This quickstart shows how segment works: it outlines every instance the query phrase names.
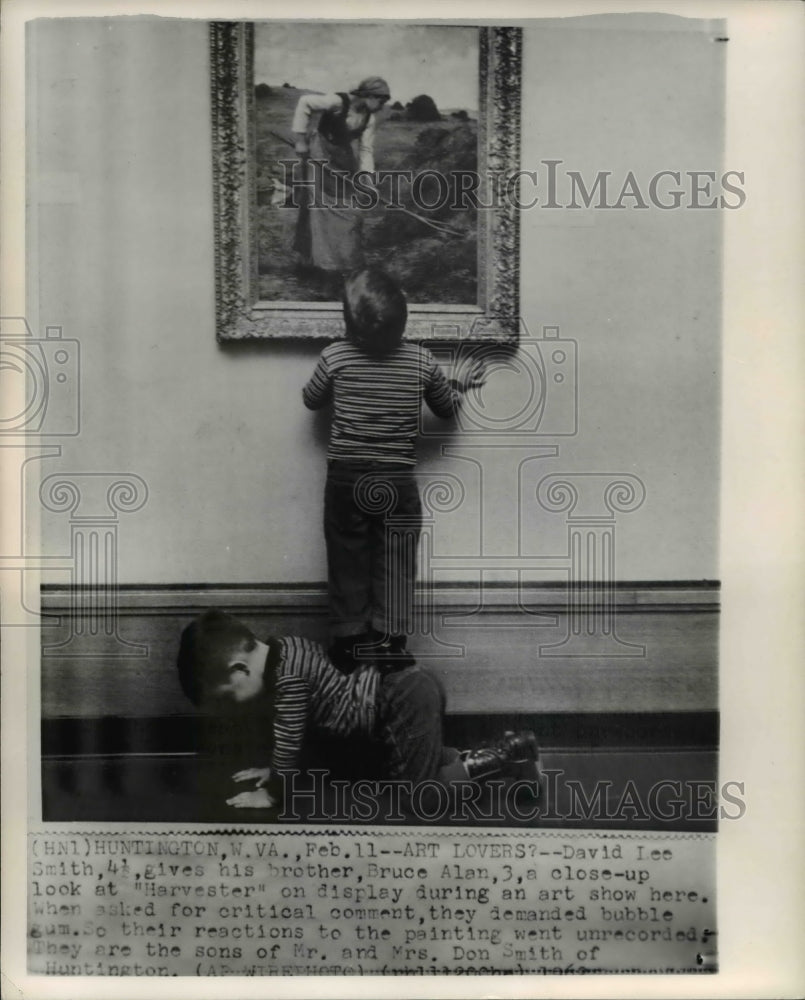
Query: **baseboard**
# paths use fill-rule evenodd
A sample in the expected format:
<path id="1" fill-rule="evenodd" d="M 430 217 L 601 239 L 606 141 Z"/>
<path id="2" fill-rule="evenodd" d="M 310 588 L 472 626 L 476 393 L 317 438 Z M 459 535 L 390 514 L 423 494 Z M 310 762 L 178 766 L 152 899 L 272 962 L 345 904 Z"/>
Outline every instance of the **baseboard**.
<path id="1" fill-rule="evenodd" d="M 122 615 L 150 612 L 156 614 L 199 608 L 222 607 L 233 613 L 255 609 L 295 612 L 306 610 L 327 611 L 327 585 L 316 582 L 294 584 L 235 584 L 213 583 L 159 584 L 128 584 L 115 587 L 113 592 L 117 611 Z M 483 593 L 483 606 L 503 610 L 568 608 L 569 587 L 563 582 L 524 582 L 519 588 L 503 582 L 484 582 L 482 589 L 478 584 L 441 582 L 435 588 L 435 605 L 440 608 L 465 610 L 478 607 L 481 589 Z M 697 581 L 625 581 L 614 584 L 610 591 L 612 605 L 623 612 L 645 608 L 719 611 L 720 581 Z M 41 587 L 42 611 L 55 614 L 64 613 L 88 603 L 91 595 L 98 593 L 99 587 L 68 587 L 61 584 L 46 584 Z M 580 592 L 600 589 L 598 584 L 581 583 L 573 585 Z M 419 604 L 424 602 L 424 591 L 418 591 Z"/>
<path id="2" fill-rule="evenodd" d="M 571 604 L 567 586 L 552 584 L 439 586 L 426 595 L 432 604 L 426 626 L 409 643 L 418 659 L 439 677 L 447 691 L 448 711 L 454 715 L 597 715 L 716 712 L 719 706 L 717 685 L 719 585 L 713 581 L 622 582 L 602 600 L 594 586 L 578 589 Z M 43 717 L 144 718 L 183 716 L 188 708 L 176 678 L 175 662 L 180 632 L 192 618 L 209 607 L 221 607 L 242 618 L 258 635 L 297 634 L 327 642 L 326 592 L 319 583 L 292 586 L 185 584 L 173 586 L 123 586 L 108 594 L 54 586 L 43 588 L 41 699 Z"/>

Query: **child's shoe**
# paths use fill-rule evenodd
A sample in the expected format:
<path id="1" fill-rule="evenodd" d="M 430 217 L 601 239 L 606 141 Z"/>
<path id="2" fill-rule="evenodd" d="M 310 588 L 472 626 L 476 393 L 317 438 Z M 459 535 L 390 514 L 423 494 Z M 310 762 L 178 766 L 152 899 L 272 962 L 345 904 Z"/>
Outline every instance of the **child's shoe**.
<path id="1" fill-rule="evenodd" d="M 370 654 L 373 661 L 381 672 L 387 673 L 403 669 L 415 665 L 416 661 L 406 648 L 407 638 L 404 634 L 384 635 L 375 629 L 370 634 Z"/>
<path id="2" fill-rule="evenodd" d="M 518 733 L 507 732 L 496 745 L 462 752 L 461 762 L 470 780 L 482 780 L 499 774 L 517 777 L 522 780 L 539 781 L 538 748 L 534 733 L 530 731 L 522 731 Z"/>
<path id="3" fill-rule="evenodd" d="M 340 637 L 334 639 L 328 650 L 328 656 L 335 667 L 342 673 L 348 675 L 352 673 L 360 662 L 366 662 L 357 657 L 356 650 L 359 646 L 368 642 L 368 634 L 362 634 Z"/>

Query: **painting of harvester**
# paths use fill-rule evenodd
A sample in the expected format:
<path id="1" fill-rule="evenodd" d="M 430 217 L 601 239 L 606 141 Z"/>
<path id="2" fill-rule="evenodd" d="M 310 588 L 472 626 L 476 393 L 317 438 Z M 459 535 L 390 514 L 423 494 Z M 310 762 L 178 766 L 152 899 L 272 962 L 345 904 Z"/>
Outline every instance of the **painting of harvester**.
<path id="1" fill-rule="evenodd" d="M 257 261 L 257 298 L 264 302 L 333 302 L 344 274 L 356 266 L 377 265 L 391 273 L 404 289 L 409 302 L 446 306 L 477 301 L 479 264 L 479 29 L 452 25 L 341 24 L 324 22 L 261 22 L 255 26 L 253 83 L 255 180 L 253 235 Z"/>

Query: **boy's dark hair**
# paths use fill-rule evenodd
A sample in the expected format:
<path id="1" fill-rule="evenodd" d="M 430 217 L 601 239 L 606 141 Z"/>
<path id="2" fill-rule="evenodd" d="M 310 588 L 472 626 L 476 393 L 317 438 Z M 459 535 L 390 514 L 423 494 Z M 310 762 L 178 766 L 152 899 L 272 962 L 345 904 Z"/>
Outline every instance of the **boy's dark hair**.
<path id="1" fill-rule="evenodd" d="M 404 294 L 391 277 L 378 268 L 368 268 L 351 273 L 344 282 L 343 309 L 347 339 L 356 346 L 372 355 L 384 355 L 389 353 L 401 343 L 407 320 L 407 306 Z"/>
<path id="2" fill-rule="evenodd" d="M 227 666 L 233 652 L 254 650 L 257 641 L 250 629 L 237 619 L 222 611 L 211 609 L 192 622 L 182 632 L 177 663 L 179 678 L 183 691 L 193 704 L 199 705 L 211 689 L 226 680 L 228 675 Z"/>

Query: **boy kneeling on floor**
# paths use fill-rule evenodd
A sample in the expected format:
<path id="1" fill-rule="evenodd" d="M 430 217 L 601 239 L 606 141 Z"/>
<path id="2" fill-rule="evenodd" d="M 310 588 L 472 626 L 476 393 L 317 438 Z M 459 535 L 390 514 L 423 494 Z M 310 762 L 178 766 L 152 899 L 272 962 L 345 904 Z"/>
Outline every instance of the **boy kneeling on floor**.
<path id="1" fill-rule="evenodd" d="M 236 808 L 269 808 L 283 803 L 284 775 L 298 772 L 306 739 L 314 731 L 346 741 L 359 736 L 380 741 L 387 751 L 386 778 L 416 783 L 435 780 L 448 784 L 507 773 L 538 782 L 537 745 L 533 733 L 508 734 L 496 745 L 462 753 L 442 745 L 443 694 L 434 676 L 416 664 L 381 670 L 376 663 L 364 663 L 347 676 L 335 668 L 320 645 L 306 638 L 287 636 L 258 640 L 247 626 L 227 613 L 211 609 L 188 625 L 182 633 L 178 658 L 179 679 L 186 695 L 196 705 L 214 709 L 246 704 L 265 717 L 273 732 L 270 765 L 236 772 L 234 782 L 252 782 L 252 787 L 226 800 Z"/>

